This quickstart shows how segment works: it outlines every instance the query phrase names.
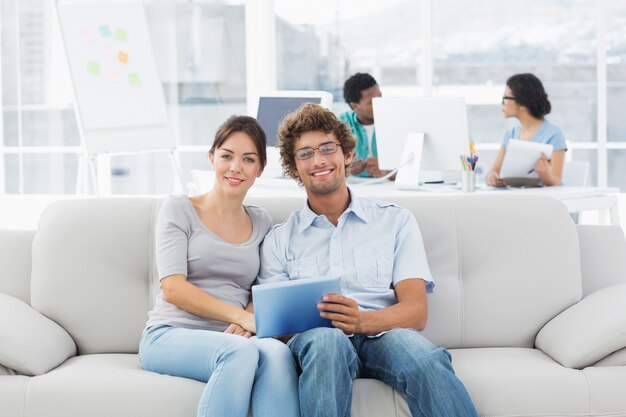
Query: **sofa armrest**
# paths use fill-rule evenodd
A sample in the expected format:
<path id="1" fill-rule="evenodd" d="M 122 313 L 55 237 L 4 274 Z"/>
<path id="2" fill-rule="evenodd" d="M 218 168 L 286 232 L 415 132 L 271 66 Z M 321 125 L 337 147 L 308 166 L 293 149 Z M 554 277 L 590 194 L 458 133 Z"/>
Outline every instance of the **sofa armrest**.
<path id="1" fill-rule="evenodd" d="M 63 328 L 22 301 L 12 296 L 5 294 L 0 294 L 0 365 L 26 375 L 42 375 L 62 363 L 68 358 L 76 354 L 76 346 L 72 338 Z"/>
<path id="2" fill-rule="evenodd" d="M 566 367 L 580 369 L 595 363 L 612 353 L 626 347 L 626 291 L 626 283 L 607 287 L 590 294 L 579 302 L 562 312 L 546 324 L 537 335 L 535 342 L 536 347 Z"/>

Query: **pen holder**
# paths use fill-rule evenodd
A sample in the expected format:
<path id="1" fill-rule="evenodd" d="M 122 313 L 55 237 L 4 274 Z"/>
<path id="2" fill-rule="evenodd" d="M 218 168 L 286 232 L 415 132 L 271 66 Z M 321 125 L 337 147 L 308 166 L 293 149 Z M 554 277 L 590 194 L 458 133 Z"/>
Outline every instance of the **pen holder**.
<path id="1" fill-rule="evenodd" d="M 461 188 L 462 192 L 474 192 L 475 190 L 475 171 L 462 171 L 461 174 Z"/>

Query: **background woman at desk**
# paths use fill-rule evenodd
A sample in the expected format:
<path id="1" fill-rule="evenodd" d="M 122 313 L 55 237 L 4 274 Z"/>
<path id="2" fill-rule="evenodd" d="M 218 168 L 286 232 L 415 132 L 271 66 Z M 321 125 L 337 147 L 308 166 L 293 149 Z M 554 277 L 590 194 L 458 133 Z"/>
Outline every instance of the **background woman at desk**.
<path id="1" fill-rule="evenodd" d="M 486 177 L 487 185 L 499 187 L 508 185 L 499 175 L 510 139 L 516 139 L 549 144 L 553 145 L 553 152 L 550 160 L 544 155 L 536 162 L 534 169 L 544 185 L 549 186 L 560 185 L 565 155 L 567 149 L 564 137 L 560 129 L 543 117 L 551 112 L 551 104 L 540 80 L 534 74 L 527 73 L 513 75 L 507 80 L 504 95 L 502 99 L 502 110 L 505 118 L 516 117 L 519 121 L 521 126 L 516 126 L 505 133 L 501 146 L 490 171 Z"/>
<path id="2" fill-rule="evenodd" d="M 256 119 L 245 116 L 232 116 L 218 130 L 208 156 L 215 170 L 215 184 L 209 192 L 198 196 L 171 196 L 162 203 L 155 229 L 156 263 L 162 289 L 151 312 L 140 344 L 139 357 L 145 370 L 206 382 L 198 407 L 197 416 L 220 416 L 247 417 L 250 403 L 254 417 L 299 416 L 299 408 L 296 370 L 289 348 L 276 339 L 251 337 L 256 331 L 250 296 L 250 288 L 260 268 L 259 246 L 272 225 L 272 220 L 266 211 L 257 207 L 242 205 L 245 195 L 266 165 L 266 137 Z"/>

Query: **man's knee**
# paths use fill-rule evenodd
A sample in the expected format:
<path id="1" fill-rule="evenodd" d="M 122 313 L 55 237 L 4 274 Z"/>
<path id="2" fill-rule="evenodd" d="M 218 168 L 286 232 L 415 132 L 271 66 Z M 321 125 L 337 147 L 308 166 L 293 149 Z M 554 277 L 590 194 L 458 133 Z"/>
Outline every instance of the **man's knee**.
<path id="1" fill-rule="evenodd" d="M 295 336 L 295 340 L 289 345 L 296 358 L 303 359 L 306 355 L 306 358 L 321 363 L 333 363 L 337 361 L 343 362 L 348 361 L 350 362 L 354 353 L 354 349 L 349 339 L 341 330 L 334 328 L 315 328 Z"/>
<path id="2" fill-rule="evenodd" d="M 391 345 L 390 349 L 398 353 L 404 360 L 396 360 L 394 365 L 398 365 L 401 370 L 414 375 L 423 375 L 443 369 L 451 369 L 451 359 L 450 355 L 446 349 L 434 345 L 419 333 L 409 329 L 396 329 L 384 336 L 390 336 L 387 342 Z"/>
<path id="3" fill-rule="evenodd" d="M 334 328 L 323 328 L 315 328 L 307 331 L 296 336 L 297 338 L 296 342 L 300 345 L 305 345 L 310 348 L 320 348 L 326 351 L 336 349 L 340 349 L 348 345 L 351 345 L 346 335 L 341 330 Z"/>

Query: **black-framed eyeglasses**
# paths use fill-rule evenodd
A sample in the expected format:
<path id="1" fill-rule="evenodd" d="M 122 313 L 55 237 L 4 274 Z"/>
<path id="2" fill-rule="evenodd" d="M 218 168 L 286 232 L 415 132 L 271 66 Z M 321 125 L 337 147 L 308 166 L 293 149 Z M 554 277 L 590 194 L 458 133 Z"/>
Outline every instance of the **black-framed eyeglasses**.
<path id="1" fill-rule="evenodd" d="M 504 104 L 504 101 L 507 100 L 515 100 L 515 97 L 509 96 L 504 95 L 503 97 L 502 95 L 502 104 Z"/>
<path id="2" fill-rule="evenodd" d="M 316 150 L 322 155 L 327 155 L 334 154 L 339 149 L 339 145 L 334 142 L 327 142 L 322 144 L 316 148 L 307 147 L 299 149 L 295 152 L 295 158 L 300 160 L 304 160 L 309 159 L 313 157 Z"/>

